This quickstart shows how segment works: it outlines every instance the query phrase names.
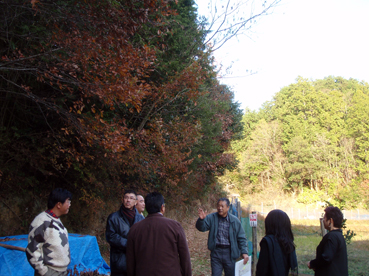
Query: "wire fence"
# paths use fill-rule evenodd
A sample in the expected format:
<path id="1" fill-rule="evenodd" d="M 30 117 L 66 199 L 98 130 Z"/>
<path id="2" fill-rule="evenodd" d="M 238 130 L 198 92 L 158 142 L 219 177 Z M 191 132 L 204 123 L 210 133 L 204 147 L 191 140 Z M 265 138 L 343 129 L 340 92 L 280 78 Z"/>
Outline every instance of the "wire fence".
<path id="1" fill-rule="evenodd" d="M 324 216 L 324 208 L 314 208 L 310 206 L 307 206 L 303 208 L 288 207 L 278 206 L 277 204 L 273 205 L 265 205 L 262 203 L 259 205 L 250 204 L 242 208 L 246 208 L 249 212 L 254 211 L 263 216 L 265 216 L 272 210 L 276 209 L 280 209 L 287 213 L 290 219 L 318 219 Z M 369 210 L 361 209 L 356 209 L 354 210 L 343 210 L 344 218 L 354 220 L 369 220 Z"/>

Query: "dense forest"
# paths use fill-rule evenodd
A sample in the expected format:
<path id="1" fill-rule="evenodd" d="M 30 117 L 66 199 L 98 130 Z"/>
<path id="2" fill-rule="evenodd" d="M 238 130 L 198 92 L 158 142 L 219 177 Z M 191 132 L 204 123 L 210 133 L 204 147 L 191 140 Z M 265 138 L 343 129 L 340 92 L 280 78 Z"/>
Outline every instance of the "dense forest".
<path id="1" fill-rule="evenodd" d="M 244 138 L 233 142 L 232 151 L 236 153 L 239 163 L 237 170 L 228 173 L 221 180 L 242 194 L 259 193 L 267 189 L 283 192 L 294 196 L 298 202 L 308 204 L 327 201 L 348 208 L 369 207 L 369 84 L 353 79 L 346 79 L 330 76 L 320 80 L 308 80 L 298 76 L 295 83 L 281 89 L 270 102 L 266 102 L 258 111 L 246 110 L 242 120 L 244 124 Z"/>
<path id="2" fill-rule="evenodd" d="M 48 194 L 55 187 L 64 187 L 74 194 L 74 206 L 83 212 L 93 205 L 92 212 L 116 207 L 108 204 L 119 201 L 123 189 L 132 188 L 141 193 L 157 190 L 169 200 L 183 203 L 217 189 L 216 177 L 236 165 L 234 156 L 226 152 L 232 138 L 241 134 L 242 111 L 233 99 L 233 92 L 216 80 L 217 68 L 213 65 L 212 48 L 205 40 L 209 32 L 207 20 L 198 18 L 195 2 L 191 0 L 166 1 L 162 0 L 88 0 L 84 1 L 72 0 L 53 1 L 43 0 L 0 0 L 1 17 L 0 26 L 0 153 L 1 222 L 0 233 L 25 232 L 34 215 L 44 208 Z M 233 35 L 231 26 L 222 37 L 226 39 Z M 23 227 L 9 226 L 10 220 Z M 76 214 L 74 224 L 82 223 Z M 102 225 L 107 217 L 104 213 L 101 217 Z M 79 232 L 84 226 L 74 225 Z"/>

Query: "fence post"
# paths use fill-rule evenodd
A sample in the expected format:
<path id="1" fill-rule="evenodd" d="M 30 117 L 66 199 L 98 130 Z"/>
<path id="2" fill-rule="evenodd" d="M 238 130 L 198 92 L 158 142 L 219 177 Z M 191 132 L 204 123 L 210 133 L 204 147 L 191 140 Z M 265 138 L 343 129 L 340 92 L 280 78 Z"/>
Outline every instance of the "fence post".
<path id="1" fill-rule="evenodd" d="M 264 214 L 263 203 L 262 201 L 261 204 L 261 214 Z"/>
<path id="2" fill-rule="evenodd" d="M 325 234 L 327 234 L 327 230 L 324 228 L 323 219 L 324 218 L 320 218 L 320 225 L 322 237 L 324 237 Z"/>
<path id="3" fill-rule="evenodd" d="M 307 204 L 306 206 L 306 216 L 307 220 L 309 216 L 308 208 Z"/>
<path id="4" fill-rule="evenodd" d="M 255 276 L 256 274 L 257 255 L 257 213 L 254 211 L 253 211 L 249 218 L 250 222 L 250 226 L 252 227 L 252 240 L 253 248 L 252 265 L 252 275 Z"/>
<path id="5" fill-rule="evenodd" d="M 237 203 L 237 208 L 238 218 L 241 222 L 241 211 L 242 213 L 241 207 L 241 203 L 239 200 Z"/>
<path id="6" fill-rule="evenodd" d="M 238 214 L 238 199 L 236 196 L 234 199 L 234 205 L 237 213 L 237 217 L 239 217 Z"/>

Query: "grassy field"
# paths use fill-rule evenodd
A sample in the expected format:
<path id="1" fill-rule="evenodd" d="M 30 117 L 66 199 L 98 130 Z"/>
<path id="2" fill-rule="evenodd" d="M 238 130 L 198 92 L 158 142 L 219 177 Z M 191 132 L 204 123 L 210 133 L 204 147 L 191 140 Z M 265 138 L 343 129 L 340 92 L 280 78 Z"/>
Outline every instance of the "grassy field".
<path id="1" fill-rule="evenodd" d="M 356 234 L 351 243 L 347 246 L 348 254 L 348 258 L 349 276 L 369 276 L 369 220 L 347 220 L 347 229 L 353 230 Z M 313 275 L 312 271 L 308 269 L 306 263 L 315 257 L 316 248 L 322 239 L 320 231 L 319 221 L 315 220 L 292 220 L 293 227 L 293 231 L 295 235 L 295 241 L 297 248 L 297 254 L 299 266 L 299 273 L 304 274 L 309 274 Z"/>

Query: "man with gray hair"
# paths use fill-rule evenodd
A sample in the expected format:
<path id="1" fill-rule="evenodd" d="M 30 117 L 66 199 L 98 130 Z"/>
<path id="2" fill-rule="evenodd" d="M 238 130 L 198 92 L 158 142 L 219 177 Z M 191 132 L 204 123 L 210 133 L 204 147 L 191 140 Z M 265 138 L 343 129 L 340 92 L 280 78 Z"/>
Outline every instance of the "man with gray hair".
<path id="1" fill-rule="evenodd" d="M 139 212 L 142 216 L 145 209 L 145 203 L 144 199 L 142 195 L 137 195 L 136 208 L 138 212 Z"/>
<path id="2" fill-rule="evenodd" d="M 208 240 L 208 248 L 211 252 L 211 260 L 212 276 L 221 276 L 224 269 L 225 276 L 235 276 L 235 262 L 240 256 L 244 259 L 243 263 L 246 264 L 249 259 L 247 247 L 247 242 L 244 230 L 238 218 L 228 212 L 230 207 L 230 201 L 226 198 L 220 198 L 217 203 L 217 212 L 207 215 L 206 214 L 203 209 L 199 208 L 198 211 L 199 217 L 196 223 L 196 228 L 202 232 L 209 231 Z"/>

